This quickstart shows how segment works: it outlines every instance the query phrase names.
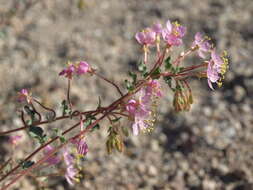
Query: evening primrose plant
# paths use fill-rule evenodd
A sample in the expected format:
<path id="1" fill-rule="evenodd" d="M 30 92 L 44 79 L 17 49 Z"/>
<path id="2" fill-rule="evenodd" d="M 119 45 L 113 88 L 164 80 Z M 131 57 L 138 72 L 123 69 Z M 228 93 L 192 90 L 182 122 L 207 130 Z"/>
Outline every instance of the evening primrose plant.
<path id="1" fill-rule="evenodd" d="M 0 132 L 0 136 L 9 135 L 9 142 L 14 148 L 23 137 L 14 133 L 22 130 L 26 132 L 31 140 L 36 141 L 39 146 L 27 156 L 21 160 L 15 160 L 15 155 L 2 164 L 0 168 L 0 180 L 2 190 L 7 189 L 15 183 L 22 177 L 27 175 L 31 176 L 36 180 L 53 175 L 64 176 L 69 185 L 73 185 L 82 179 L 81 171 L 82 167 L 80 161 L 88 154 L 88 144 L 93 145 L 86 138 L 90 133 L 100 129 L 100 121 L 105 120 L 110 124 L 102 127 L 107 128 L 108 136 L 105 146 L 109 154 L 115 150 L 121 152 L 125 151 L 124 140 L 131 134 L 138 136 L 141 133 L 149 132 L 154 129 L 159 109 L 159 101 L 169 93 L 172 93 L 174 97 L 172 104 L 176 112 L 189 111 L 193 102 L 192 90 L 190 86 L 189 81 L 194 77 L 207 80 L 207 84 L 212 91 L 216 86 L 221 87 L 226 72 L 228 68 L 228 60 L 226 52 L 219 54 L 217 49 L 211 43 L 211 39 L 200 32 L 196 33 L 190 47 L 181 53 L 175 58 L 171 57 L 172 52 L 179 46 L 183 45 L 183 38 L 188 30 L 178 22 L 172 22 L 168 20 L 165 26 L 159 23 L 155 23 L 154 25 L 136 33 L 135 38 L 139 44 L 143 51 L 143 57 L 141 63 L 138 64 L 138 72 L 129 72 L 129 78 L 125 80 L 125 85 L 121 87 L 117 84 L 99 73 L 92 64 L 85 61 L 68 61 L 65 67 L 58 73 L 59 77 L 65 77 L 67 84 L 66 99 L 61 100 L 61 115 L 57 114 L 56 110 L 45 105 L 35 98 L 29 89 L 22 89 L 18 94 L 17 100 L 24 105 L 20 112 L 20 116 L 23 126 L 19 128 L 7 131 Z M 93 77 L 97 77 L 107 83 L 111 84 L 117 92 L 119 97 L 109 105 L 103 107 L 100 98 L 98 104 L 94 110 L 77 110 L 71 99 L 71 87 L 82 75 L 89 75 Z M 60 120 L 68 120 L 69 118 L 77 122 L 64 131 L 59 128 L 50 128 L 46 130 L 41 126 L 56 122 Z M 182 64 L 191 55 L 197 55 L 199 58 L 199 62 L 193 65 Z M 129 126 L 121 125 L 124 120 L 129 121 Z M 54 165 L 54 170 L 47 170 L 46 175 L 43 171 Z M 167 89 L 162 88 L 161 83 L 166 83 Z M 155 61 L 149 61 L 151 56 L 155 56 Z M 38 154 L 40 155 L 38 159 L 33 158 Z M 43 112 L 37 110 L 44 110 Z"/>

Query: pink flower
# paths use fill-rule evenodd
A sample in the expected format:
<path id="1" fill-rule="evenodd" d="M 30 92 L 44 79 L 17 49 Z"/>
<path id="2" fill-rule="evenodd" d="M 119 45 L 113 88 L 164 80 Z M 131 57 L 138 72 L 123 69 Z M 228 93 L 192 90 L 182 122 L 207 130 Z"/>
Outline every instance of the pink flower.
<path id="1" fill-rule="evenodd" d="M 215 49 L 213 49 L 211 53 L 211 59 L 208 63 L 207 72 L 207 78 L 209 87 L 213 90 L 214 90 L 212 84 L 213 83 L 217 83 L 219 87 L 223 84 L 222 83 L 221 80 L 223 79 L 226 72 L 228 68 L 228 59 L 226 58 L 226 54 L 224 54 L 222 58 L 217 54 Z"/>
<path id="2" fill-rule="evenodd" d="M 68 149 L 69 148 L 65 148 L 64 150 L 63 148 L 63 155 L 64 161 L 67 167 L 66 168 L 65 177 L 67 181 L 70 185 L 74 185 L 73 181 L 78 181 L 78 175 L 77 177 L 78 171 L 75 167 L 75 159 L 73 155 L 71 155 Z"/>
<path id="3" fill-rule="evenodd" d="M 72 78 L 74 74 L 81 75 L 91 71 L 91 69 L 88 63 L 84 61 L 80 61 L 79 63 L 71 64 L 73 63 L 68 63 L 68 67 L 62 70 L 59 74 L 61 77 L 62 75 L 69 79 L 73 79 Z"/>
<path id="4" fill-rule="evenodd" d="M 79 75 L 87 73 L 90 69 L 90 67 L 88 63 L 84 61 L 81 61 L 78 65 L 76 69 L 76 73 Z"/>
<path id="5" fill-rule="evenodd" d="M 68 166 L 65 173 L 65 177 L 68 183 L 73 186 L 74 185 L 73 181 L 77 181 L 76 175 L 78 174 L 78 170 L 72 165 L 71 165 L 69 166 Z"/>
<path id="6" fill-rule="evenodd" d="M 140 43 L 142 45 L 148 46 L 149 45 L 153 45 L 155 43 L 156 37 L 156 33 L 149 28 L 147 28 L 141 32 L 136 33 L 135 37 L 139 44 Z"/>
<path id="7" fill-rule="evenodd" d="M 86 155 L 88 151 L 88 146 L 85 140 L 83 139 L 76 139 L 78 140 L 74 140 L 71 142 L 77 146 L 77 148 L 76 146 L 77 150 L 78 154 L 82 156 Z"/>
<path id="8" fill-rule="evenodd" d="M 63 151 L 63 155 L 64 161 L 67 166 L 73 165 L 74 163 L 74 159 L 75 161 L 74 156 L 72 156 L 69 152 L 67 148 L 66 147 Z"/>
<path id="9" fill-rule="evenodd" d="M 25 102 L 30 103 L 32 99 L 31 95 L 28 91 L 27 89 L 22 89 L 18 94 L 18 101 L 20 102 L 22 102 L 27 101 Z"/>
<path id="10" fill-rule="evenodd" d="M 135 117 L 135 118 L 134 122 L 132 126 L 133 130 L 133 134 L 136 135 L 138 135 L 140 131 L 144 130 L 150 126 L 144 121 L 146 120 L 140 117 Z"/>
<path id="11" fill-rule="evenodd" d="M 126 110 L 132 115 L 134 115 L 138 106 L 138 104 L 136 100 L 132 99 L 130 100 L 129 100 L 126 106 Z"/>
<path id="12" fill-rule="evenodd" d="M 182 44 L 182 37 L 185 35 L 186 31 L 186 27 L 181 26 L 178 22 L 176 22 L 172 23 L 168 20 L 166 24 L 166 28 L 164 30 L 163 28 L 162 34 L 163 38 L 169 45 L 174 46 L 178 46 Z"/>
<path id="13" fill-rule="evenodd" d="M 61 160 L 60 159 L 58 156 L 53 156 L 49 157 L 46 161 L 48 163 L 52 165 L 58 164 Z M 43 152 L 45 156 L 46 155 L 49 154 L 54 150 L 52 146 L 48 145 L 44 148 Z"/>
<path id="14" fill-rule="evenodd" d="M 211 47 L 210 43 L 205 39 L 204 39 L 202 34 L 199 32 L 198 31 L 195 35 L 195 39 L 192 46 L 195 47 L 193 46 L 198 46 L 198 54 L 201 58 L 205 58 L 206 57 L 205 53 L 209 51 L 210 51 Z"/>
<path id="15" fill-rule="evenodd" d="M 160 85 L 157 80 L 150 80 L 147 84 L 146 86 L 145 86 L 137 92 L 134 99 L 129 100 L 127 104 L 126 105 L 126 110 L 130 115 L 133 119 L 133 121 L 134 121 L 132 126 L 134 135 L 138 135 L 140 131 L 147 129 L 153 126 L 154 121 L 154 117 L 156 110 L 154 110 L 155 99 L 156 99 L 162 96 L 161 89 Z"/>
<path id="16" fill-rule="evenodd" d="M 214 66 L 214 64 L 212 60 L 211 60 L 208 62 L 207 73 L 208 84 L 211 89 L 214 90 L 213 85 L 212 87 L 212 83 L 216 83 L 219 79 L 219 77 L 220 79 L 219 74 L 217 70 Z"/>
<path id="17" fill-rule="evenodd" d="M 147 120 L 149 118 L 150 114 L 149 106 L 144 104 L 141 100 L 141 96 L 139 99 L 139 100 L 132 99 L 128 101 L 127 106 L 126 104 L 126 109 L 129 113 L 132 118 L 133 118 L 134 122 L 132 126 L 134 135 L 138 135 L 140 130 L 143 130 L 147 128 L 148 126 L 149 125 L 145 125 L 145 120 Z"/>
<path id="18" fill-rule="evenodd" d="M 71 79 L 72 79 L 73 74 L 75 70 L 75 66 L 72 64 L 70 64 L 67 68 L 63 69 L 59 74 L 60 76 L 65 75 L 66 78 Z"/>
<path id="19" fill-rule="evenodd" d="M 220 71 L 221 73 L 222 67 L 224 63 L 220 56 L 217 54 L 215 49 L 213 49 L 211 53 L 211 58 L 214 64 L 214 66 L 220 74 Z"/>
<path id="20" fill-rule="evenodd" d="M 161 85 L 160 84 L 157 80 L 150 80 L 147 85 L 146 90 L 147 92 L 145 93 L 150 94 L 154 96 L 161 97 L 162 97 Z"/>
<path id="21" fill-rule="evenodd" d="M 8 142 L 13 145 L 16 146 L 18 142 L 22 137 L 21 135 L 17 135 L 13 136 L 10 136 Z"/>
<path id="22" fill-rule="evenodd" d="M 161 34 L 163 29 L 161 24 L 159 23 L 155 23 L 152 27 L 152 31 L 156 33 L 156 35 L 160 35 Z"/>

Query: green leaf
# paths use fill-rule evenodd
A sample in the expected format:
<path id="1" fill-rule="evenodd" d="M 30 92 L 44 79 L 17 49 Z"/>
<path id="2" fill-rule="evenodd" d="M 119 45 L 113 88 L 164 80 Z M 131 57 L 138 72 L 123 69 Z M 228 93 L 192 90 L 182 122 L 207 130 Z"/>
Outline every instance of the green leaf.
<path id="1" fill-rule="evenodd" d="M 134 73 L 130 71 L 129 70 L 129 75 L 132 79 L 132 84 L 136 84 L 137 79 L 137 75 Z"/>
<path id="2" fill-rule="evenodd" d="M 54 128 L 52 129 L 53 131 L 53 138 L 58 137 L 59 137 L 60 142 L 62 143 L 66 142 L 66 139 L 62 134 L 61 130 L 57 129 L 59 128 Z"/>
<path id="3" fill-rule="evenodd" d="M 32 121 L 36 120 L 35 119 L 35 115 L 36 113 L 33 109 L 26 105 L 25 107 L 24 105 L 24 109 L 26 113 L 30 116 Z"/>
<path id="4" fill-rule="evenodd" d="M 125 85 L 127 90 L 132 91 L 134 88 L 131 82 L 130 82 L 126 79 L 125 81 Z"/>
<path id="5" fill-rule="evenodd" d="M 34 126 L 30 126 L 28 132 L 29 135 L 33 138 L 38 140 L 40 144 L 42 144 L 47 141 L 47 135 L 43 134 L 44 132 L 42 128 L 40 127 Z"/>
<path id="6" fill-rule="evenodd" d="M 100 128 L 100 126 L 101 125 L 97 124 L 91 129 L 91 133 L 92 132 L 96 130 L 99 130 Z"/>
<path id="7" fill-rule="evenodd" d="M 138 66 L 138 71 L 142 72 L 146 72 L 147 70 L 146 64 L 145 64 L 141 62 Z"/>
<path id="8" fill-rule="evenodd" d="M 122 118 L 120 117 L 113 119 L 112 122 L 117 122 Z"/>
<path id="9" fill-rule="evenodd" d="M 30 128 L 29 126 L 29 132 L 30 136 L 34 138 L 37 137 L 42 137 L 43 135 L 43 129 L 40 127 L 35 126 L 31 126 Z"/>
<path id="10" fill-rule="evenodd" d="M 92 124 L 92 121 L 96 120 L 96 117 L 94 116 L 88 115 L 87 117 L 86 115 L 86 120 L 83 125 L 85 128 Z M 97 124 L 92 128 L 91 132 L 94 132 L 92 131 L 96 130 L 100 129 L 100 125 L 98 124 Z"/>
<path id="11" fill-rule="evenodd" d="M 30 125 L 32 125 L 32 120 L 26 120 L 26 124 L 29 126 Z"/>
<path id="12" fill-rule="evenodd" d="M 63 136 L 59 136 L 59 139 L 61 143 L 62 143 L 66 142 L 66 138 Z"/>
<path id="13" fill-rule="evenodd" d="M 157 68 L 152 72 L 151 77 L 153 79 L 159 79 L 160 78 L 161 70 L 159 67 Z"/>
<path id="14" fill-rule="evenodd" d="M 22 168 L 25 169 L 29 168 L 30 167 L 34 164 L 36 163 L 33 161 L 27 160 L 29 161 L 23 161 L 22 164 Z"/>
<path id="15" fill-rule="evenodd" d="M 138 66 L 138 71 L 140 71 L 143 77 L 145 77 L 149 74 L 148 73 L 147 69 L 146 64 L 145 64 L 141 62 Z"/>
<path id="16" fill-rule="evenodd" d="M 178 73 L 184 69 L 184 67 L 177 67 L 173 68 L 172 66 L 171 70 L 173 74 L 177 74 Z"/>
<path id="17" fill-rule="evenodd" d="M 163 77 L 164 80 L 167 85 L 171 88 L 172 86 L 172 78 L 170 76 L 167 76 Z"/>
<path id="18" fill-rule="evenodd" d="M 68 104 L 66 100 L 63 100 L 61 104 L 62 112 L 62 114 L 63 116 L 71 113 L 71 109 L 69 109 Z"/>
<path id="19" fill-rule="evenodd" d="M 183 87 L 180 85 L 176 85 L 176 90 L 181 91 L 183 90 Z"/>
<path id="20" fill-rule="evenodd" d="M 170 70 L 172 67 L 171 61 L 171 57 L 170 56 L 166 58 L 165 63 L 165 70 Z"/>

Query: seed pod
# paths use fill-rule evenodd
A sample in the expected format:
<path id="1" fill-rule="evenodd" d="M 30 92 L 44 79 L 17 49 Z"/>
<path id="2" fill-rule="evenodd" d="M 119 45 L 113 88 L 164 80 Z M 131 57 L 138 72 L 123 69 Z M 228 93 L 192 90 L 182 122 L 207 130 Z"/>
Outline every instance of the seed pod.
<path id="1" fill-rule="evenodd" d="M 119 139 L 121 138 L 116 138 L 116 149 L 120 152 L 122 152 L 123 148 L 123 144 L 121 140 Z"/>
<path id="2" fill-rule="evenodd" d="M 106 146 L 108 154 L 111 154 L 112 150 L 112 143 L 111 139 L 108 139 L 106 143 Z"/>

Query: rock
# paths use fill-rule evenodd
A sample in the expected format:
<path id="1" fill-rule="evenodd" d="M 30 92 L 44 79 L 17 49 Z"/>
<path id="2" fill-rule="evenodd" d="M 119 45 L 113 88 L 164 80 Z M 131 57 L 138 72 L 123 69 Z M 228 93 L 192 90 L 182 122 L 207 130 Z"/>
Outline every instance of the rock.
<path id="1" fill-rule="evenodd" d="M 239 102 L 240 101 L 245 97 L 246 93 L 245 89 L 241 86 L 237 86 L 239 85 L 235 86 L 234 91 L 234 99 Z"/>
<path id="2" fill-rule="evenodd" d="M 141 163 L 137 165 L 137 170 L 142 174 L 144 174 L 146 171 L 146 167 L 144 163 Z"/>
<path id="3" fill-rule="evenodd" d="M 148 168 L 148 175 L 153 177 L 158 175 L 158 172 L 156 167 L 152 165 L 151 164 Z"/>
<path id="4" fill-rule="evenodd" d="M 217 186 L 215 181 L 208 179 L 204 179 L 203 183 L 202 184 L 204 189 L 207 190 L 213 190 L 217 189 Z"/>
<path id="5" fill-rule="evenodd" d="M 151 141 L 151 150 L 155 152 L 158 152 L 160 149 L 158 140 L 155 139 Z"/>

